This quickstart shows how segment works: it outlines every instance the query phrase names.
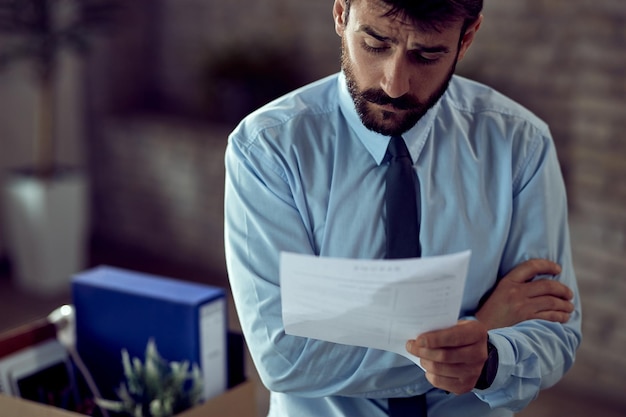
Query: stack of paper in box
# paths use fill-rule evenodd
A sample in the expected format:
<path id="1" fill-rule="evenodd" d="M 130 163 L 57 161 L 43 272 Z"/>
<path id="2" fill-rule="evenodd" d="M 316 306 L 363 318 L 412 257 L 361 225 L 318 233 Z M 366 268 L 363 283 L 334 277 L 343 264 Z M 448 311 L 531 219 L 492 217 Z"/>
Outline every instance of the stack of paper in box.
<path id="1" fill-rule="evenodd" d="M 208 399 L 225 391 L 227 386 L 227 351 L 226 306 L 225 291 L 221 288 L 166 278 L 112 267 L 103 266 L 86 271 L 75 276 L 72 283 L 72 295 L 76 316 L 76 334 L 78 351 L 94 378 L 103 396 L 116 400 L 115 390 L 124 379 L 121 352 L 125 348 L 131 357 L 138 357 L 143 361 L 148 340 L 153 338 L 161 356 L 168 361 L 187 361 L 198 364 L 202 370 L 204 386 L 204 398 Z"/>

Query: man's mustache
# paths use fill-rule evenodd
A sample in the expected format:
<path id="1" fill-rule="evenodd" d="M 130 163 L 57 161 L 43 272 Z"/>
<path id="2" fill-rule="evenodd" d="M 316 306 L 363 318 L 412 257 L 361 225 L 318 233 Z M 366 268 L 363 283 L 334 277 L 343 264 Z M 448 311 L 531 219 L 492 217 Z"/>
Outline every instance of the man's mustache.
<path id="1" fill-rule="evenodd" d="M 412 96 L 406 95 L 393 99 L 381 90 L 370 89 L 361 93 L 362 98 L 369 102 L 380 105 L 390 105 L 399 110 L 409 110 L 419 108 L 422 104 Z"/>

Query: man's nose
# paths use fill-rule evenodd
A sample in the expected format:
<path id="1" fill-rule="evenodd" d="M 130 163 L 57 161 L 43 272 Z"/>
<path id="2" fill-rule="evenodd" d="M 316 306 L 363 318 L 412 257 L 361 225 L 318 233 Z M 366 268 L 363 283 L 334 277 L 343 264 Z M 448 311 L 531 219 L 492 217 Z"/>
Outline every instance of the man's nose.
<path id="1" fill-rule="evenodd" d="M 388 96 L 392 98 L 397 98 L 402 96 L 409 92 L 410 88 L 410 72 L 406 60 L 402 57 L 394 57 L 390 59 L 385 66 L 384 76 L 381 82 L 381 87 Z"/>

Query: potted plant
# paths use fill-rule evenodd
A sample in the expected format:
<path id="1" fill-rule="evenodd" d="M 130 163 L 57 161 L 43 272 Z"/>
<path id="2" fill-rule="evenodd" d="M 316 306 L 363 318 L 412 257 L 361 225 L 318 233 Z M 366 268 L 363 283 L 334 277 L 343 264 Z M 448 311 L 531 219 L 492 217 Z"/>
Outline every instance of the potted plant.
<path id="1" fill-rule="evenodd" d="M 124 417 L 170 417 L 201 403 L 202 399 L 202 377 L 200 369 L 196 363 L 191 366 L 188 361 L 179 362 L 175 361 L 168 361 L 159 354 L 154 339 L 149 339 L 145 353 L 145 364 L 138 357 L 131 360 L 127 350 L 122 350 L 122 362 L 126 381 L 121 383 L 117 391 L 119 400 L 96 399 L 96 403 L 104 409 L 115 412 Z"/>
<path id="2" fill-rule="evenodd" d="M 32 165 L 18 169 L 7 176 L 4 192 L 7 245 L 18 286 L 28 291 L 47 294 L 67 289 L 71 275 L 83 267 L 88 223 L 88 190 L 86 176 L 78 167 L 65 167 L 56 162 L 56 111 L 57 98 L 55 89 L 61 51 L 70 50 L 83 57 L 89 50 L 93 35 L 110 26 L 119 9 L 118 0 L 0 0 L 0 71 L 19 60 L 30 60 L 37 93 Z"/>

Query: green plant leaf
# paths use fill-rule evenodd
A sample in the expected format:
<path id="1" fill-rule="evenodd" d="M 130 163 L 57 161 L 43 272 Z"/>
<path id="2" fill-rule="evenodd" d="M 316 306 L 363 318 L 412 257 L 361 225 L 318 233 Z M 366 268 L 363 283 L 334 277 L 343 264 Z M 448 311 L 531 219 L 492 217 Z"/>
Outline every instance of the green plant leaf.
<path id="1" fill-rule="evenodd" d="M 202 393 L 202 381 L 200 369 L 197 364 L 190 365 L 189 361 L 178 362 L 174 361 L 169 362 L 160 355 L 153 339 L 150 339 L 146 346 L 144 363 L 138 358 L 130 358 L 127 350 L 122 349 L 122 362 L 126 381 L 122 383 L 116 392 L 122 405 L 122 411 L 131 416 L 154 417 L 168 417 L 192 407 L 200 402 Z M 142 416 L 141 413 L 148 413 L 148 415 Z"/>

